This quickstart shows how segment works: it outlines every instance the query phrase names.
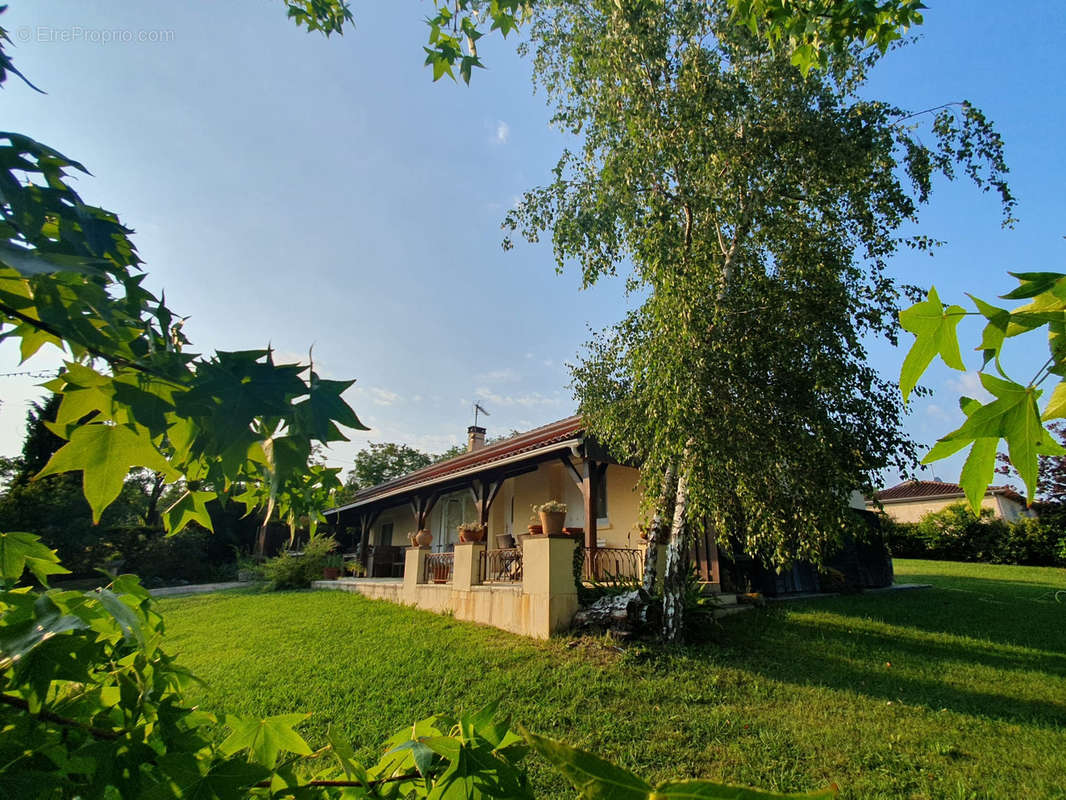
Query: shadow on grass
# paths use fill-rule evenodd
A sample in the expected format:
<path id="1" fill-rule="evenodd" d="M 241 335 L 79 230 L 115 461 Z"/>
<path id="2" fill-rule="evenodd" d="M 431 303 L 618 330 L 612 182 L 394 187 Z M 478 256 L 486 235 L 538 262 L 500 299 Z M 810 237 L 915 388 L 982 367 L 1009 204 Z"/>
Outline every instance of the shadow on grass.
<path id="1" fill-rule="evenodd" d="M 819 600 L 796 606 L 794 610 L 800 614 L 826 612 L 854 618 L 867 618 L 928 633 L 982 640 L 990 644 L 1066 655 L 1066 602 L 1056 602 L 1051 592 L 1039 585 L 982 579 L 969 579 L 957 586 L 940 585 L 928 590 Z"/>
<path id="2" fill-rule="evenodd" d="M 726 646 L 730 665 L 783 683 L 855 692 L 896 702 L 1052 728 L 1066 727 L 1066 649 L 1061 636 L 1066 607 L 1034 615 L 1029 608 L 990 612 L 978 609 L 955 593 L 937 589 L 901 596 L 859 597 L 810 602 L 793 608 L 762 610 L 755 619 L 747 615 L 727 620 L 716 647 Z M 1007 613 L 1015 619 L 995 619 Z"/>

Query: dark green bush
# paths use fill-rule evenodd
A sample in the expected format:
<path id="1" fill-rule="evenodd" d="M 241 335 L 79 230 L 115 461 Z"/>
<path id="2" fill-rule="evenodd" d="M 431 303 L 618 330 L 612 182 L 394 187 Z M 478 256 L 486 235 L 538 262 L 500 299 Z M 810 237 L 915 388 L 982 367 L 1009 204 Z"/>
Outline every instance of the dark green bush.
<path id="1" fill-rule="evenodd" d="M 996 563 L 1031 565 L 1054 565 L 1066 562 L 1062 557 L 1062 551 L 1066 544 L 1066 540 L 1060 528 L 1032 518 L 1022 518 L 1011 524 L 1008 528 L 1006 536 L 998 543 L 994 551 L 992 560 Z"/>
<path id="2" fill-rule="evenodd" d="M 302 553 L 295 553 L 291 551 L 284 551 L 278 556 L 264 563 L 263 572 L 272 589 L 285 589 L 308 588 L 312 580 L 320 580 L 323 576 L 323 571 L 329 557 L 337 548 L 338 544 L 335 538 L 328 536 L 315 536 L 310 539 L 304 547 Z"/>

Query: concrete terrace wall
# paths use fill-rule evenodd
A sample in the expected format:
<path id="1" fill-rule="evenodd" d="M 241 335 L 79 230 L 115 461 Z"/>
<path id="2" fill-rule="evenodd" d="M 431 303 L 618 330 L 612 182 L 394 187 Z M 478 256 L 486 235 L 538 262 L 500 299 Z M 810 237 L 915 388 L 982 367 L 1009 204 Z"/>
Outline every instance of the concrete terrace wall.
<path id="1" fill-rule="evenodd" d="M 536 537 L 527 540 L 524 546 L 524 576 L 521 583 L 479 585 L 481 553 L 485 551 L 485 544 L 467 543 L 456 545 L 452 582 L 447 584 L 426 583 L 425 562 L 429 548 L 407 548 L 404 580 L 352 579 L 313 582 L 313 588 L 355 592 L 370 598 L 386 600 L 438 613 L 451 612 L 458 619 L 489 625 L 533 638 L 547 638 L 568 628 L 578 607 L 572 560 L 577 542 L 569 538 Z"/>

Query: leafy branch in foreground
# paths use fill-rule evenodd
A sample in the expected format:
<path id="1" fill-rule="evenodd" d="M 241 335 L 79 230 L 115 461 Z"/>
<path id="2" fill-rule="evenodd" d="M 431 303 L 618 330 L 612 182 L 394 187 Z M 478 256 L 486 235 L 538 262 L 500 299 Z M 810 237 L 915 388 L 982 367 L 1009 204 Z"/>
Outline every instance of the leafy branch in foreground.
<path id="1" fill-rule="evenodd" d="M 105 588 L 84 592 L 47 588 L 48 575 L 65 572 L 55 554 L 29 533 L 0 533 L 0 796 L 43 800 L 56 797 L 233 800 L 249 798 L 533 798 L 521 763 L 531 745 L 576 784 L 584 797 L 650 798 L 650 789 L 636 794 L 643 781 L 593 755 L 526 732 L 517 733 L 497 717 L 495 705 L 454 718 L 439 714 L 404 727 L 386 742 L 384 755 L 372 766 L 356 760 L 354 747 L 330 729 L 324 746 L 314 750 L 297 729 L 311 714 L 289 713 L 264 718 L 209 714 L 188 705 L 183 692 L 195 678 L 164 650 L 164 624 L 150 596 L 133 575 L 121 575 Z M 772 798 L 781 796 L 705 782 L 663 783 L 655 797 Z M 28 570 L 41 585 L 23 583 Z M 809 797 L 832 797 L 832 790 Z"/>
<path id="2" fill-rule="evenodd" d="M 962 397 L 959 404 L 968 419 L 957 429 L 941 438 L 922 461 L 928 464 L 970 447 L 959 480 L 975 513 L 994 474 L 1000 439 L 1006 442 L 1011 463 L 1025 485 L 1029 498 L 1036 496 L 1039 456 L 1066 456 L 1066 451 L 1044 425 L 1051 420 L 1066 418 L 1066 314 L 1066 275 L 1055 272 L 1010 273 L 1020 284 L 1001 299 L 1029 302 L 1010 311 L 970 295 L 975 312 L 957 305 L 945 306 L 933 287 L 925 299 L 900 313 L 901 325 L 916 337 L 903 363 L 899 382 L 905 402 L 923 373 L 937 356 L 952 369 L 965 371 L 957 336 L 958 323 L 966 315 L 980 316 L 987 321 L 976 349 L 981 351 L 983 360 L 979 375 L 983 387 L 995 398 L 984 405 L 974 398 Z M 1008 339 L 1046 329 L 1048 358 L 1026 384 L 1015 380 L 1006 373 L 1001 352 Z M 1058 378 L 1042 412 L 1039 403 L 1045 384 Z M 997 374 L 984 371 L 992 366 Z"/>

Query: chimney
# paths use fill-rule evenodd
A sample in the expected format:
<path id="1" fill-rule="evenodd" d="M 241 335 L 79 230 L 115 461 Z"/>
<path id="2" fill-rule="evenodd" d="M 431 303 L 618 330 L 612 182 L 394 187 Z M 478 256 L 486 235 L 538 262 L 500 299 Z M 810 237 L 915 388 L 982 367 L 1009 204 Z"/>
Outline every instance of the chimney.
<path id="1" fill-rule="evenodd" d="M 479 426 L 470 426 L 468 429 L 468 439 L 467 452 L 472 452 L 485 446 L 485 439 L 486 429 Z"/>

